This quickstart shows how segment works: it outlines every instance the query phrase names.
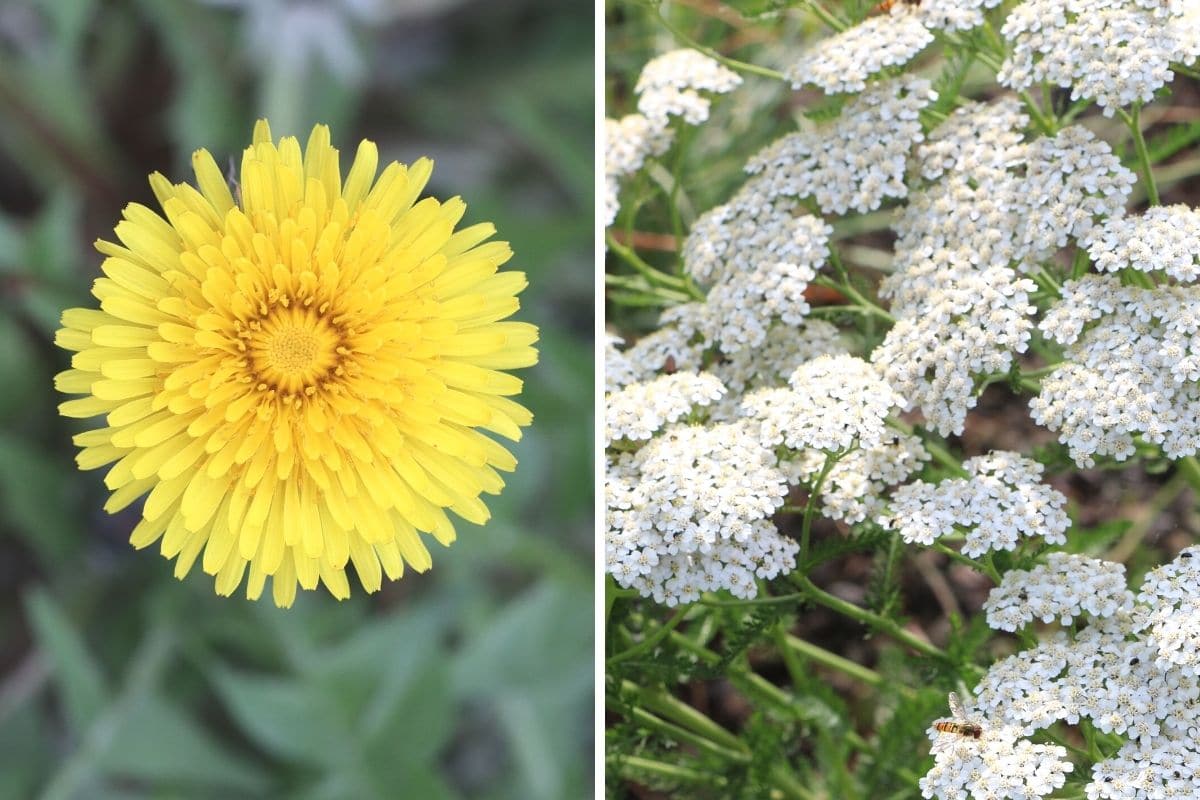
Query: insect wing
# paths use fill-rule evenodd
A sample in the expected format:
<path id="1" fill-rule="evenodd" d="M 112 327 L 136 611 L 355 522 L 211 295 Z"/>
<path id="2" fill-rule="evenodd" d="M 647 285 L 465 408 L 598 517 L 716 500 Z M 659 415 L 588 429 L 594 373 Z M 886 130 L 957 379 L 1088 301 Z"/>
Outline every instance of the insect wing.
<path id="1" fill-rule="evenodd" d="M 952 716 L 959 722 L 969 722 L 963 707 L 956 693 L 951 691 L 948 696 L 948 701 Z"/>

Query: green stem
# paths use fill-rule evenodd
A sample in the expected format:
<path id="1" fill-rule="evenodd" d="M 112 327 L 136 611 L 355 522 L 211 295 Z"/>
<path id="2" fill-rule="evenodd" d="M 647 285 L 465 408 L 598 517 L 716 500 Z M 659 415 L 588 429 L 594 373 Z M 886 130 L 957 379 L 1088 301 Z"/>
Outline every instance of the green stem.
<path id="1" fill-rule="evenodd" d="M 1143 174 L 1148 200 L 1152 206 L 1160 204 L 1160 198 L 1146 144 L 1141 128 L 1140 115 L 1140 104 L 1134 104 L 1132 114 L 1118 108 L 1117 113 L 1129 129 L 1132 137 L 1140 168 Z"/>
<path id="2" fill-rule="evenodd" d="M 840 458 L 840 454 L 826 453 L 826 458 L 821 470 L 809 491 L 809 496 L 805 505 L 797 562 L 801 569 L 807 569 L 806 565 L 810 539 L 811 528 L 821 490 L 826 479 Z"/>
<path id="3" fill-rule="evenodd" d="M 607 659 L 606 663 L 608 667 L 650 651 L 662 641 L 683 619 L 688 609 L 680 609 L 667 622 L 661 625 L 651 634 L 638 644 L 626 650 Z"/>
<path id="4" fill-rule="evenodd" d="M 1056 131 L 1054 125 L 1043 113 L 1040 107 L 1028 91 L 1021 91 L 1020 96 L 1027 111 L 1040 131 L 1045 135 L 1054 135 Z"/>
<path id="5" fill-rule="evenodd" d="M 901 643 L 927 656 L 948 662 L 948 655 L 935 645 L 917 638 L 893 621 L 835 596 L 819 588 L 805 575 L 793 572 L 792 580 L 810 599 L 832 610 L 886 634 Z"/>
<path id="6" fill-rule="evenodd" d="M 847 282 L 843 284 L 828 277 L 818 275 L 812 282 L 816 285 L 820 285 L 838 291 L 854 301 L 863 309 L 863 313 L 880 317 L 894 324 L 895 318 L 886 310 L 872 302 L 859 292 Z"/>
<path id="7" fill-rule="evenodd" d="M 838 33 L 844 32 L 847 28 L 847 25 L 836 17 L 830 12 L 817 0 L 807 0 L 806 4 L 818 19 Z"/>
<path id="8" fill-rule="evenodd" d="M 692 48 L 701 52 L 733 70 L 780 81 L 787 82 L 787 78 L 783 73 L 764 67 L 730 58 L 709 47 L 701 44 L 671 23 L 662 12 L 660 6 L 656 4 L 655 11 L 662 25 L 682 42 Z"/>
<path id="9" fill-rule="evenodd" d="M 622 244 L 610 233 L 606 233 L 606 242 L 610 251 L 616 254 L 653 284 L 669 286 L 678 289 L 687 290 L 688 286 L 684 279 L 664 273 L 644 261 L 633 249 Z"/>
<path id="10" fill-rule="evenodd" d="M 645 775 L 651 775 L 666 779 L 707 785 L 716 788 L 724 788 L 728 782 L 724 776 L 679 765 L 638 756 L 610 756 L 608 761 L 615 771 L 623 777 L 633 777 L 627 774 L 626 768 Z"/>
<path id="11" fill-rule="evenodd" d="M 719 745 L 680 726 L 661 719 L 638 707 L 628 709 L 615 702 L 608 702 L 609 709 L 617 713 L 628 712 L 632 720 L 643 726 L 654 730 L 676 741 L 689 744 L 704 752 L 737 764 L 745 764 L 750 762 L 751 756 L 747 748 L 735 750 Z"/>
<path id="12" fill-rule="evenodd" d="M 1182 75 L 1198 80 L 1200 80 L 1200 71 L 1188 67 L 1179 63 L 1172 63 L 1170 67 L 1172 70 Z"/>
<path id="13" fill-rule="evenodd" d="M 883 686 L 885 680 L 879 673 L 800 638 L 787 634 L 782 637 L 781 644 L 790 650 L 821 665 L 842 673 L 858 681 L 873 687 Z M 907 691 L 907 687 L 900 687 L 903 692 Z"/>
<path id="14" fill-rule="evenodd" d="M 967 556 L 949 547 L 939 541 L 933 543 L 933 548 L 939 552 L 949 557 L 953 560 L 968 566 L 992 579 L 998 586 L 1001 581 L 1001 576 L 992 563 L 982 562 Z"/>
<path id="15" fill-rule="evenodd" d="M 622 680 L 622 694 L 635 696 L 640 704 L 660 715 L 667 718 L 715 743 L 736 751 L 742 750 L 745 746 L 738 737 L 692 706 L 687 704 L 662 690 L 656 691 L 641 687 L 627 680 Z M 686 637 L 676 634 L 676 638 L 688 641 Z"/>
<path id="16" fill-rule="evenodd" d="M 955 476 L 963 478 L 970 477 L 969 473 L 962 467 L 962 462 L 937 442 L 922 438 L 922 445 L 934 460 L 952 472 Z M 899 420 L 889 418 L 887 422 L 889 426 L 908 435 L 913 435 L 914 428 Z"/>
<path id="17" fill-rule="evenodd" d="M 1188 456 L 1177 460 L 1178 469 L 1183 478 L 1193 490 L 1200 496 L 1200 463 L 1195 456 Z"/>

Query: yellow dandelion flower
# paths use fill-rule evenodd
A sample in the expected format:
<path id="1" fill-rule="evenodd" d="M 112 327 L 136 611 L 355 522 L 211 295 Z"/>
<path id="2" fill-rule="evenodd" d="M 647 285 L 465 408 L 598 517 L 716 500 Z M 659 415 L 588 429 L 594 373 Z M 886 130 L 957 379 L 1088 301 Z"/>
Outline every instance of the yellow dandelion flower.
<path id="1" fill-rule="evenodd" d="M 338 599 L 349 596 L 348 562 L 368 593 L 411 568 L 422 572 L 432 565 L 421 532 L 447 546 L 456 535 L 446 511 L 478 524 L 490 516 L 479 495 L 499 493 L 516 460 L 484 430 L 516 441 L 532 415 L 514 400 L 523 382 L 504 371 L 536 363 L 535 326 L 505 319 L 517 311 L 525 274 L 497 269 L 512 256 L 507 242 L 487 242 L 495 227 L 485 223 L 454 231 L 466 208 L 461 200 L 418 199 L 433 169 L 430 160 L 388 165 L 376 179 L 378 152 L 373 142 L 362 141 L 344 183 L 327 126 L 315 126 L 304 150 L 292 136 L 275 143 L 263 119 L 243 155 L 237 197 L 206 149 L 192 155 L 198 189 L 154 173 L 149 180 L 164 213 L 131 203 L 114 229 L 120 244 L 101 240 L 95 246 L 106 257 L 92 291 L 100 308 L 65 310 L 55 342 L 74 353 L 71 368 L 55 377 L 60 392 L 85 395 L 60 404 L 63 416 L 82 418 L 103 415 L 107 425 L 75 436 L 83 470 L 107 466 L 110 514 L 147 495 L 130 542 L 139 549 L 158 541 L 181 579 L 198 559 L 222 596 L 232 594 L 248 571 L 247 596 L 257 600 L 270 576 L 275 604 L 289 607 L 299 586 L 314 590 L 320 582 Z"/>

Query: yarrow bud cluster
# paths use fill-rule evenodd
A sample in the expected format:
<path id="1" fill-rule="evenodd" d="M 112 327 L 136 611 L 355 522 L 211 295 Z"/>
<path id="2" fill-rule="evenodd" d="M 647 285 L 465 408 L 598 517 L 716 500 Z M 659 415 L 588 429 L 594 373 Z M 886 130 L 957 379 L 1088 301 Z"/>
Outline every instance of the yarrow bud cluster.
<path id="1" fill-rule="evenodd" d="M 800 324 L 810 308 L 803 293 L 824 262 L 832 228 L 816 217 L 796 213 L 797 202 L 783 197 L 770 201 L 759 194 L 756 186 L 748 184 L 728 203 L 714 208 L 699 217 L 684 245 L 683 258 L 690 274 L 700 284 L 709 286 L 699 330 L 706 342 L 715 343 L 725 354 L 761 346 L 771 325 L 777 321 L 792 326 Z"/>
<path id="2" fill-rule="evenodd" d="M 1009 370 L 1014 354 L 1026 351 L 1033 326 L 1030 316 L 1037 310 L 1029 299 L 1037 285 L 1019 275 L 1067 243 L 1067 236 L 1085 237 L 1098 219 L 1120 213 L 1134 177 L 1099 139 L 1082 127 L 1066 127 L 1056 136 L 1022 144 L 1012 128 L 1024 121 L 1011 102 L 1000 101 L 993 116 L 984 105 L 964 108 L 951 119 L 951 127 L 919 151 L 925 173 L 941 180 L 914 196 L 898 216 L 895 270 L 880 286 L 880 296 L 890 297 L 897 322 L 871 357 L 906 400 L 906 408 L 920 408 L 930 425 L 942 434 L 961 433 L 967 413 L 977 403 L 976 378 Z M 994 141 L 998 149 L 990 154 L 979 147 L 979 141 Z"/>
<path id="3" fill-rule="evenodd" d="M 1064 510 L 1066 499 L 1061 493 L 1040 482 L 1043 469 L 1040 463 L 1011 452 L 998 451 L 970 459 L 963 464 L 970 477 L 949 479 L 937 484 L 918 481 L 898 488 L 893 494 L 890 511 L 879 522 L 897 531 L 906 542 L 927 545 L 955 532 L 965 532 L 962 554 L 973 557 L 995 550 L 1014 550 L 1023 538 L 1040 537 L 1048 544 L 1063 544 L 1070 521 Z"/>

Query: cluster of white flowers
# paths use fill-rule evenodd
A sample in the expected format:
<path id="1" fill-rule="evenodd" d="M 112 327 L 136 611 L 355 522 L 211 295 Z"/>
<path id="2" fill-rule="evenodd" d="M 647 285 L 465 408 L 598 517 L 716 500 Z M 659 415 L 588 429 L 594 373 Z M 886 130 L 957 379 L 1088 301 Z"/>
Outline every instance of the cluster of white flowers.
<path id="1" fill-rule="evenodd" d="M 720 378 L 729 391 L 728 400 L 740 403 L 741 396 L 754 389 L 784 386 L 798 365 L 823 356 L 847 353 L 847 345 L 836 326 L 824 320 L 809 319 L 801 326 L 777 324 L 770 327 L 763 341 L 753 349 L 742 349 L 726 356 L 709 369 Z"/>
<path id="2" fill-rule="evenodd" d="M 976 405 L 976 377 L 1010 370 L 1014 354 L 1026 351 L 1034 323 L 1030 317 L 1036 310 L 1028 298 L 1037 285 L 1017 272 L 1034 270 L 1037 261 L 1048 258 L 1071 237 L 1085 237 L 1103 217 L 1120 214 L 1135 176 L 1121 165 L 1107 145 L 1079 126 L 1064 128 L 1057 136 L 1022 143 L 1014 128 L 1025 120 L 1011 101 L 1002 100 L 990 107 L 972 106 L 951 117 L 949 128 L 919 153 L 924 174 L 941 179 L 913 197 L 897 218 L 894 272 L 880 285 L 881 296 L 892 298 L 892 313 L 898 321 L 872 355 L 891 385 L 906 398 L 906 409 L 919 407 L 931 426 L 942 434 L 961 433 L 967 412 Z M 981 142 L 992 143 L 994 150 L 983 149 Z"/>
<path id="3" fill-rule="evenodd" d="M 972 558 L 993 550 L 1014 550 L 1020 539 L 1039 536 L 1048 544 L 1062 544 L 1071 521 L 1064 510 L 1066 497 L 1040 481 L 1044 467 L 1037 462 L 1005 450 L 966 460 L 963 466 L 971 477 L 950 479 L 937 484 L 918 481 L 900 487 L 893 494 L 890 511 L 880 519 L 881 524 L 898 531 L 906 542 L 926 545 L 958 531 L 966 532 L 962 552 Z"/>
<path id="4" fill-rule="evenodd" d="M 1088 252 L 1096 268 L 1103 272 L 1116 272 L 1122 269 L 1130 268 L 1145 272 L 1161 271 L 1180 282 L 1192 282 L 1200 278 L 1200 211 L 1185 205 L 1153 206 L 1142 215 L 1111 218 L 1091 232 L 1086 241 Z"/>
<path id="5" fill-rule="evenodd" d="M 745 414 L 758 422 L 761 440 L 773 446 L 780 445 L 794 450 L 809 449 L 830 452 L 845 452 L 856 446 L 869 449 L 880 446 L 886 437 L 886 417 L 901 401 L 870 363 L 849 355 L 822 356 L 803 364 L 789 378 L 790 388 L 761 389 L 744 396 L 743 407 Z"/>
<path id="6" fill-rule="evenodd" d="M 1010 725 L 984 725 L 979 739 L 939 732 L 931 727 L 928 733 L 932 740 L 945 742 L 947 737 L 953 737 L 948 745 L 937 748 L 935 764 L 919 783 L 923 797 L 944 800 L 958 800 L 969 797 L 979 800 L 1032 800 L 1046 796 L 1064 785 L 1066 773 L 1073 771 L 1073 764 L 1067 760 L 1067 748 L 1057 745 L 1035 744 L 1022 737 L 1020 729 Z"/>
<path id="7" fill-rule="evenodd" d="M 1109 117 L 1120 107 L 1152 100 L 1155 92 L 1174 77 L 1169 65 L 1174 61 L 1192 65 L 1200 54 L 1200 35 L 1197 31 L 1195 3 L 1188 0 L 1026 0 L 1009 13 L 1001 33 L 1013 46 L 998 75 L 1000 84 L 1019 90 L 1044 82 L 1072 89 L 1072 99 L 1093 99 Z"/>
<path id="8" fill-rule="evenodd" d="M 1061 720 L 1073 725 L 1086 718 L 1100 732 L 1125 736 L 1130 740 L 1112 757 L 1095 764 L 1085 795 L 1093 800 L 1143 800 L 1194 797 L 1200 774 L 1200 756 L 1194 743 L 1200 732 L 1200 681 L 1197 677 L 1196 597 L 1200 596 L 1200 548 L 1193 547 L 1147 575 L 1135 602 L 1120 576 L 1119 565 L 1060 561 L 1057 571 L 1025 574 L 1016 580 L 1030 597 L 1059 597 L 1051 603 L 1071 608 L 1069 618 L 1087 610 L 1088 625 L 1074 632 L 1065 630 L 1043 639 L 1037 646 L 995 663 L 977 688 L 973 704 L 995 724 L 1012 727 L 1026 737 Z M 1089 610 L 1083 589 L 1067 587 L 1066 583 L 1086 579 L 1098 594 Z"/>
<path id="9" fill-rule="evenodd" d="M 933 41 L 933 37 L 919 18 L 901 3 L 892 8 L 892 15 L 869 18 L 837 35 L 821 40 L 785 73 L 796 90 L 808 84 L 820 87 L 828 94 L 855 92 L 865 90 L 867 79 L 886 68 L 904 65 Z"/>
<path id="10" fill-rule="evenodd" d="M 768 518 L 783 502 L 787 490 L 785 476 L 776 468 L 775 457 L 741 424 L 721 424 L 708 427 L 675 425 L 634 453 L 610 457 L 606 474 L 606 568 L 618 584 L 669 605 L 696 601 L 702 592 L 724 589 L 743 599 L 757 595 L 756 579 L 768 579 L 795 568 L 796 542 L 781 535 Z"/>
<path id="11" fill-rule="evenodd" d="M 708 287 L 704 311 L 697 326 L 705 341 L 716 344 L 725 354 L 760 346 L 774 321 L 793 326 L 800 324 L 810 309 L 803 293 L 824 262 L 832 229 L 817 217 L 796 212 L 796 201 L 787 198 L 765 199 L 754 185 L 747 184 L 727 203 L 707 211 L 697 221 L 684 244 L 683 257 L 688 273 L 700 284 Z"/>
<path id="12" fill-rule="evenodd" d="M 1195 286 L 1167 286 L 1150 289 L 1123 286 L 1115 275 L 1091 275 L 1063 284 L 1062 298 L 1045 316 L 1040 326 L 1047 336 L 1067 346 L 1062 364 L 1042 381 L 1040 394 L 1029 401 L 1033 419 L 1057 433 L 1079 466 L 1094 467 L 1095 455 L 1107 455 L 1123 461 L 1135 452 L 1134 435 L 1161 447 L 1170 459 L 1189 456 L 1200 448 L 1200 292 Z"/>
<path id="13" fill-rule="evenodd" d="M 725 394 L 725 388 L 718 378 L 708 373 L 678 372 L 659 376 L 649 381 L 632 383 L 606 396 L 605 409 L 605 443 L 607 447 L 620 440 L 636 441 L 650 439 L 653 434 L 667 424 L 677 421 L 697 408 L 710 405 Z"/>
<path id="14" fill-rule="evenodd" d="M 917 160 L 922 176 L 930 180 L 935 180 L 947 172 L 973 174 L 984 169 L 1003 170 L 1021 161 L 1023 157 L 1023 129 L 1030 123 L 1018 99 L 1012 96 L 1003 96 L 988 104 L 972 101 L 965 103 L 929 134 L 928 141 L 917 148 Z"/>
<path id="15" fill-rule="evenodd" d="M 1053 552 L 1048 555 L 1045 562 L 1027 570 L 1011 570 L 1004 575 L 1001 584 L 993 589 L 984 605 L 989 626 L 995 629 L 1014 632 L 1036 619 L 1049 624 L 1056 619 L 1065 626 L 1085 612 L 1093 618 L 1110 617 L 1120 611 L 1132 611 L 1134 595 L 1126 589 L 1125 570 L 1122 564 L 1075 554 Z"/>
<path id="16" fill-rule="evenodd" d="M 644 68 L 635 87 L 639 112 L 616 119 L 605 119 L 605 225 L 611 225 L 619 209 L 620 180 L 640 170 L 647 159 L 661 155 L 669 149 L 674 139 L 670 124 L 672 116 L 680 117 L 686 124 L 697 125 L 707 120 L 711 102 L 699 92 L 728 93 L 741 84 L 741 77 L 710 58 L 694 50 L 684 49 L 670 52 L 651 60 Z"/>
<path id="17" fill-rule="evenodd" d="M 742 83 L 742 78 L 710 57 L 691 49 L 680 49 L 655 57 L 644 66 L 635 88 L 638 97 L 638 110 L 648 119 L 663 126 L 668 125 L 668 116 L 677 116 L 690 125 L 698 125 L 709 119 L 710 101 L 699 92 L 722 94 L 731 92 Z"/>
<path id="18" fill-rule="evenodd" d="M 886 490 L 909 479 L 930 457 L 919 437 L 893 432 L 877 446 L 856 450 L 840 458 L 827 475 L 820 491 L 821 509 L 824 516 L 851 524 L 878 517 L 884 511 Z M 781 459 L 780 467 L 788 477 L 790 483 L 811 485 L 826 465 L 826 453 L 814 450 L 802 450 Z"/>
<path id="19" fill-rule="evenodd" d="M 768 201 L 778 197 L 813 197 L 823 212 L 841 214 L 852 208 L 860 212 L 877 209 L 885 198 L 903 198 L 909 193 L 904 178 L 910 150 L 914 144 L 924 140 L 918 112 L 937 98 L 929 81 L 909 75 L 875 84 L 846 104 L 838 118 L 783 137 L 761 151 L 748 162 L 747 171 L 756 176 L 757 191 Z"/>
<path id="20" fill-rule="evenodd" d="M 635 173 L 643 167 L 647 158 L 660 155 L 668 150 L 673 140 L 670 128 L 653 123 L 640 113 L 626 115 L 618 120 L 610 118 L 605 120 L 605 225 L 611 225 L 619 209 L 620 179 Z"/>
<path id="21" fill-rule="evenodd" d="M 923 23 L 931 29 L 951 31 L 965 31 L 982 25 L 985 21 L 984 10 L 993 8 L 1000 4 L 1001 0 L 923 0 L 918 7 L 918 13 Z"/>
<path id="22" fill-rule="evenodd" d="M 1156 662 L 1162 668 L 1173 667 L 1189 677 L 1196 677 L 1200 672 L 1200 548 L 1192 547 L 1181 552 L 1175 561 L 1158 568 L 1147 575 L 1140 589 L 1138 600 L 1150 607 L 1147 632 L 1147 638 L 1157 651 Z"/>

